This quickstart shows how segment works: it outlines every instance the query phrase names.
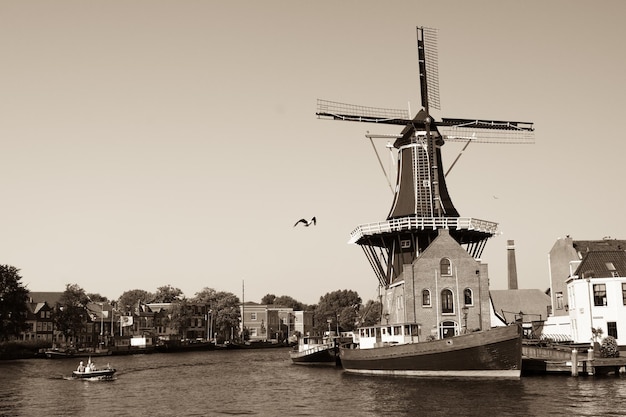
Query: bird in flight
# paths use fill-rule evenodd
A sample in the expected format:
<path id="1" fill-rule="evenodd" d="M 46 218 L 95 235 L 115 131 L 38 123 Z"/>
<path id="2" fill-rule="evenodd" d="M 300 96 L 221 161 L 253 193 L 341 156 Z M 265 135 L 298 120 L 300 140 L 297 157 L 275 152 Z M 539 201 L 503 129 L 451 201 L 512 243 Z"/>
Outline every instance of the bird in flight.
<path id="1" fill-rule="evenodd" d="M 316 225 L 316 217 L 314 217 L 309 221 L 308 221 L 305 219 L 304 218 L 297 221 L 294 225 L 294 227 L 301 223 L 306 227 L 308 227 L 312 225 Z"/>

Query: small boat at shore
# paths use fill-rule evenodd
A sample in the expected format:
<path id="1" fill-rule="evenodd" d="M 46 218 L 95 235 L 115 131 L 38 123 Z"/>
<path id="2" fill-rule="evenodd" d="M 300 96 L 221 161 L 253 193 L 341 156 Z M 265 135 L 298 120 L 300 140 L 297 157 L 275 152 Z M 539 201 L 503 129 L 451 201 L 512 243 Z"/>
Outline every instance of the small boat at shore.
<path id="1" fill-rule="evenodd" d="M 337 338 L 330 338 L 326 336 L 304 336 L 299 338 L 298 343 L 290 353 L 290 358 L 294 364 L 303 365 L 312 365 L 335 366 L 339 365 L 339 352 Z"/>

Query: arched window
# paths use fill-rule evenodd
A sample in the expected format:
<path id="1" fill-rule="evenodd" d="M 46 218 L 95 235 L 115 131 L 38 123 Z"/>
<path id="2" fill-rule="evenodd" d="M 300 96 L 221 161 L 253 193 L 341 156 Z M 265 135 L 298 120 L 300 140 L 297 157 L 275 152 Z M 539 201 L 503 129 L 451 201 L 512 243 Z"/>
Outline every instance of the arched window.
<path id="1" fill-rule="evenodd" d="M 440 274 L 443 276 L 451 276 L 452 274 L 451 263 L 450 259 L 446 258 L 442 258 L 440 262 Z"/>
<path id="2" fill-rule="evenodd" d="M 422 292 L 422 306 L 426 306 L 430 307 L 431 305 L 431 297 L 430 290 L 426 289 L 425 288 Z"/>
<path id="3" fill-rule="evenodd" d="M 454 306 L 453 295 L 452 291 L 448 289 L 445 289 L 441 291 L 441 311 L 443 314 L 450 313 L 454 313 Z"/>
<path id="4" fill-rule="evenodd" d="M 473 293 L 471 289 L 469 288 L 465 288 L 464 291 L 464 305 L 469 306 L 473 305 Z"/>

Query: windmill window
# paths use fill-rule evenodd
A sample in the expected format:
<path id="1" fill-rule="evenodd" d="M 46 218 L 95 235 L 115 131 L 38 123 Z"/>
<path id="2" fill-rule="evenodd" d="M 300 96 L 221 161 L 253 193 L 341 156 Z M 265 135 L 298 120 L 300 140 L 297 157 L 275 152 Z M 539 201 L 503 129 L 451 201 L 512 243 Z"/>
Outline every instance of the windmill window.
<path id="1" fill-rule="evenodd" d="M 422 292 L 422 306 L 426 307 L 430 307 L 431 305 L 431 299 L 430 290 L 426 289 L 425 288 Z M 626 294 L 625 296 L 625 306 L 626 304 Z"/>
<path id="2" fill-rule="evenodd" d="M 453 314 L 454 312 L 454 306 L 453 295 L 452 291 L 448 289 L 444 289 L 441 293 L 441 310 L 442 314 Z"/>
<path id="3" fill-rule="evenodd" d="M 411 241 L 409 240 L 402 240 L 401 243 L 401 248 L 410 248 L 411 246 Z"/>
<path id="4" fill-rule="evenodd" d="M 594 284 L 593 286 L 594 300 L 594 306 L 607 306 L 606 288 L 606 284 Z"/>
<path id="5" fill-rule="evenodd" d="M 469 288 L 465 288 L 464 293 L 464 304 L 467 306 L 472 306 L 473 304 L 473 293 L 471 289 Z"/>
<path id="6" fill-rule="evenodd" d="M 442 276 L 450 276 L 452 275 L 451 260 L 447 258 L 442 258 L 440 262 L 440 272 Z"/>

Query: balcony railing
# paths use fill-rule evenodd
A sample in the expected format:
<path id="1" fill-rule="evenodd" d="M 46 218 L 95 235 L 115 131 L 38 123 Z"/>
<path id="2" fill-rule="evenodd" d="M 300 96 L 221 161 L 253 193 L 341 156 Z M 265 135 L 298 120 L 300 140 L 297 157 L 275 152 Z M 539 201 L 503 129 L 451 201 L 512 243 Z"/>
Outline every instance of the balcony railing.
<path id="1" fill-rule="evenodd" d="M 351 237 L 348 243 L 357 243 L 362 237 L 403 231 L 426 230 L 448 229 L 461 230 L 469 230 L 492 234 L 496 234 L 498 224 L 493 222 L 473 218 L 461 217 L 405 217 L 378 222 L 360 225 L 351 232 Z"/>

